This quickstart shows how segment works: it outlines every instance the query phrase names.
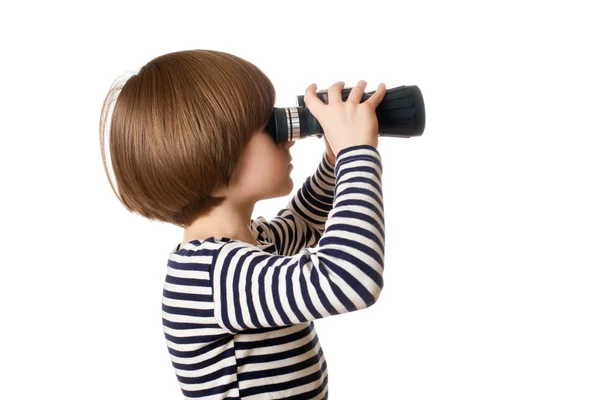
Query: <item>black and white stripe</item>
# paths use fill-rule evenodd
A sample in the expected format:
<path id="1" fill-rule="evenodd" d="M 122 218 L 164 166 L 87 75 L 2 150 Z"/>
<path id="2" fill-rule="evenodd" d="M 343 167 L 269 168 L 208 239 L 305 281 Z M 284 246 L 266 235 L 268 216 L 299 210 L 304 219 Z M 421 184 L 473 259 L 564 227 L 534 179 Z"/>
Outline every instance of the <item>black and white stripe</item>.
<path id="1" fill-rule="evenodd" d="M 376 301 L 383 287 L 383 267 L 385 240 L 383 202 L 381 184 L 382 167 L 380 155 L 373 146 L 352 146 L 339 152 L 334 168 L 324 156 L 315 174 L 307 179 L 290 202 L 270 221 L 261 216 L 251 221 L 251 227 L 261 245 L 257 246 L 223 237 L 212 237 L 203 241 L 191 241 L 181 248 L 177 246 L 170 255 L 163 293 L 163 325 L 169 351 L 182 392 L 186 398 L 221 399 L 261 399 L 268 393 L 269 398 L 304 399 L 324 399 L 328 397 L 327 364 L 313 323 L 315 319 L 366 308 Z"/>

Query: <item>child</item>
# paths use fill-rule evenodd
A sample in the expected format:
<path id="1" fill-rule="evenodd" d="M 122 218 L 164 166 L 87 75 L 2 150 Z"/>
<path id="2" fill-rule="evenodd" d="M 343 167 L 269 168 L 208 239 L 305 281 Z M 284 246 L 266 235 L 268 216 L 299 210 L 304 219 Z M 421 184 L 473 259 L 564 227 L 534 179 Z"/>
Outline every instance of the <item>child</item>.
<path id="1" fill-rule="evenodd" d="M 328 399 L 327 366 L 313 323 L 314 319 L 367 308 L 376 301 L 382 289 L 385 239 L 381 157 L 377 150 L 378 128 L 375 110 L 386 92 L 383 83 L 367 101 L 359 103 L 367 83 L 361 80 L 343 103 L 340 96 L 345 82 L 337 82 L 328 89 L 328 105 L 317 98 L 314 84 L 305 89 L 305 104 L 324 128 L 325 152 L 316 170 L 274 219 L 250 218 L 256 201 L 288 195 L 293 188 L 289 149 L 294 142 L 277 143 L 265 130 L 275 103 L 275 90 L 269 79 L 253 64 L 230 54 L 206 49 L 171 53 L 153 59 L 122 85 L 111 89 L 103 106 L 100 130 L 103 161 L 108 178 L 103 137 L 111 101 L 115 101 L 110 127 L 110 154 L 118 192 L 117 197 L 130 212 L 183 227 L 184 239 L 169 254 L 162 304 L 164 333 L 173 366 L 184 398 L 221 399 Z"/>

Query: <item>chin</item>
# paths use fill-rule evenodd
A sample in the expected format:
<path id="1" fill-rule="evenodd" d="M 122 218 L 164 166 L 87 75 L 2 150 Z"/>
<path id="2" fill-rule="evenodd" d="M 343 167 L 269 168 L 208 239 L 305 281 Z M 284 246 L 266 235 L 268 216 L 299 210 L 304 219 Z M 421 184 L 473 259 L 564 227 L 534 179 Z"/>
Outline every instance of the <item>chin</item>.
<path id="1" fill-rule="evenodd" d="M 285 180 L 283 180 L 278 184 L 276 186 L 272 186 L 271 190 L 266 190 L 262 192 L 263 196 L 268 193 L 267 197 L 262 197 L 262 200 L 269 199 L 278 198 L 289 195 L 293 191 L 294 187 L 294 183 L 292 179 L 288 176 Z"/>
<path id="2" fill-rule="evenodd" d="M 294 187 L 294 183 L 291 177 L 288 174 L 287 181 L 283 183 L 282 182 L 281 188 L 282 186 L 282 192 L 286 192 L 282 194 L 285 195 L 289 194 L 293 191 Z"/>

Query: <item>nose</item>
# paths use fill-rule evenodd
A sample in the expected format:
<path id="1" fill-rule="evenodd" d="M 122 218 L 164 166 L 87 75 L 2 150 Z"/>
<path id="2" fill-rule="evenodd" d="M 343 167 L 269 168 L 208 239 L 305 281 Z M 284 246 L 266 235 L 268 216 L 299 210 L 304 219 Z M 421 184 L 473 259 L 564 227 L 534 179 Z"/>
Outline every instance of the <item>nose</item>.
<path id="1" fill-rule="evenodd" d="M 283 146 L 285 150 L 289 149 L 290 148 L 294 145 L 295 145 L 295 141 L 286 141 L 282 143 Z"/>

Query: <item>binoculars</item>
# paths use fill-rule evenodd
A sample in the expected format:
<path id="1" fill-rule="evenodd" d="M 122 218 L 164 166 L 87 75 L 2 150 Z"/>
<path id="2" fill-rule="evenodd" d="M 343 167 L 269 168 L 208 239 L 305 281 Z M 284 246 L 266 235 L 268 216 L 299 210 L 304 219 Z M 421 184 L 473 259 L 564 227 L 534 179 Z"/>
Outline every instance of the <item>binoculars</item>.
<path id="1" fill-rule="evenodd" d="M 382 100 L 375 110 L 378 122 L 378 135 L 383 136 L 408 138 L 422 135 L 425 127 L 425 111 L 423 97 L 418 86 L 401 86 L 387 89 Z M 311 136 L 322 137 L 324 132 L 320 124 L 305 105 L 304 100 L 304 95 L 297 96 L 298 106 L 281 108 L 275 107 L 268 124 L 266 130 L 277 143 L 289 141 L 294 141 Z M 346 101 L 353 88 L 346 88 L 341 91 L 342 101 Z M 328 104 L 328 92 L 318 92 L 317 95 L 324 103 Z M 364 92 L 360 103 L 365 101 L 376 91 Z"/>

